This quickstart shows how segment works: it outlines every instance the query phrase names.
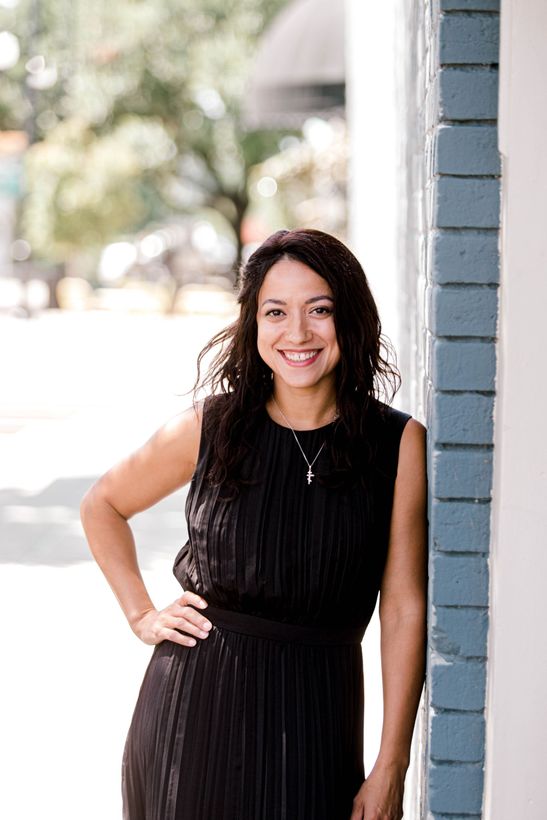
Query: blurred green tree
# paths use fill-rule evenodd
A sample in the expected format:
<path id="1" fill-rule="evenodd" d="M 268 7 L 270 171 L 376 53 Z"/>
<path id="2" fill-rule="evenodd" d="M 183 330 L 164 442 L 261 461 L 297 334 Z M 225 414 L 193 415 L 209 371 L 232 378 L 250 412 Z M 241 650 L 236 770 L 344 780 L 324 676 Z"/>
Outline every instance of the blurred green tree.
<path id="1" fill-rule="evenodd" d="M 277 152 L 281 132 L 246 130 L 242 121 L 242 106 L 248 74 L 259 36 L 285 0 L 97 0 L 24 0 L 0 11 L 0 26 L 19 37 L 21 56 L 16 65 L 0 73 L 0 129 L 26 129 L 31 143 L 27 157 L 27 191 L 23 207 L 23 228 L 36 254 L 55 262 L 94 246 L 98 247 L 124 233 L 134 232 L 174 211 L 191 211 L 210 206 L 226 217 L 241 251 L 241 224 L 248 206 L 247 179 L 249 168 Z"/>

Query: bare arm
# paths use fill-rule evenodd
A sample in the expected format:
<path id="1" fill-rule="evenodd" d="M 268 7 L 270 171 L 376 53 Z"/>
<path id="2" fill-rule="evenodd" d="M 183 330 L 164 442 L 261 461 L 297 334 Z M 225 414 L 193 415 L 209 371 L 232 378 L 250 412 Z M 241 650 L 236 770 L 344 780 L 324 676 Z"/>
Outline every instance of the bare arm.
<path id="1" fill-rule="evenodd" d="M 380 605 L 382 672 L 384 695 L 384 718 L 379 760 L 408 767 L 412 733 L 425 673 L 427 568 L 427 508 L 425 427 L 411 418 L 403 431 L 393 506 L 388 557 L 380 593 Z"/>
<path id="2" fill-rule="evenodd" d="M 162 612 L 156 610 L 143 581 L 137 560 L 134 537 L 128 521 L 135 514 L 147 509 L 191 480 L 197 461 L 201 431 L 202 409 L 190 407 L 157 430 L 145 444 L 111 468 L 90 488 L 83 498 L 80 507 L 81 520 L 91 551 L 112 589 L 132 629 L 144 642 L 152 644 L 168 638 L 182 644 L 193 645 L 191 639 L 177 632 L 176 627 L 200 636 L 196 625 L 204 620 L 187 604 L 200 605 L 201 597 L 186 591 L 180 603 L 176 602 Z"/>
<path id="3" fill-rule="evenodd" d="M 380 590 L 381 645 L 384 715 L 380 751 L 375 765 L 356 798 L 351 820 L 373 820 L 386 817 L 397 819 L 401 817 L 404 780 L 409 763 L 412 734 L 425 674 L 427 572 L 427 496 L 425 427 L 413 418 L 408 420 L 401 438 L 397 476 L 395 485 L 387 560 Z"/>

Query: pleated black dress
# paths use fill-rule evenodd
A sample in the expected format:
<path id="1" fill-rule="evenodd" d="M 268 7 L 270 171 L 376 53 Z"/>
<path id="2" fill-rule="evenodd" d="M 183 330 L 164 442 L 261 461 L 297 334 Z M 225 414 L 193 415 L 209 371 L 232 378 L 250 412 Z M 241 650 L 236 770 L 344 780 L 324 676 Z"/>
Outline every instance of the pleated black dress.
<path id="1" fill-rule="evenodd" d="M 155 646 L 141 688 L 125 746 L 122 768 L 123 820 L 349 820 L 353 799 L 363 781 L 363 725 L 364 697 L 361 640 L 375 605 L 385 562 L 400 438 L 409 415 L 381 404 L 385 417 L 372 427 L 377 448 L 373 483 L 366 492 L 360 485 L 332 488 L 321 481 L 329 471 L 328 447 L 324 447 L 312 470 L 316 474 L 311 484 L 306 481 L 307 466 L 290 429 L 276 424 L 263 409 L 255 429 L 251 471 L 256 483 L 245 486 L 235 500 L 225 500 L 219 488 L 211 488 L 206 479 L 211 444 L 202 433 L 198 462 L 185 504 L 189 538 L 175 559 L 174 573 L 184 589 L 198 592 L 211 605 L 200 612 L 214 624 L 209 637 L 188 648 L 167 640 Z M 310 462 L 332 430 L 332 425 L 296 433 Z"/>

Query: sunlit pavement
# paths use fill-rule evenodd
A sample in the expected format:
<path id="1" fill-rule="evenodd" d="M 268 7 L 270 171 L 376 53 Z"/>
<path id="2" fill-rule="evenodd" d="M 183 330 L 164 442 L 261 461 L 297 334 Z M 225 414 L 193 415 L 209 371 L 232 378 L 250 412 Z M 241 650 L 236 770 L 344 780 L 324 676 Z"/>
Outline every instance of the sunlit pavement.
<path id="1" fill-rule="evenodd" d="M 191 397 L 178 395 L 193 386 L 196 354 L 208 338 L 230 320 L 223 316 L 174 318 L 51 311 L 33 320 L 0 319 L 0 491 L 1 503 L 0 587 L 3 670 L 0 681 L 1 768 L 0 817 L 11 820 L 121 820 L 120 769 L 123 744 L 142 677 L 152 650 L 133 635 L 106 581 L 90 556 L 79 519 L 79 500 L 92 482 L 118 459 L 143 443 L 162 423 L 189 405 Z M 186 539 L 183 489 L 131 520 L 146 584 L 157 606 L 165 606 L 181 592 L 171 572 L 175 554 Z M 375 685 L 367 686 L 368 707 L 380 696 Z"/>

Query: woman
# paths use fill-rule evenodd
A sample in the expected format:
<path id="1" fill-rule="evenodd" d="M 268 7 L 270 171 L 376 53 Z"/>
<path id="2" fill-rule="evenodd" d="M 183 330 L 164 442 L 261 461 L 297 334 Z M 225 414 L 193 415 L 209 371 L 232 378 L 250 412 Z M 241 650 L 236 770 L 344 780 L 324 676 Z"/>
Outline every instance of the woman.
<path id="1" fill-rule="evenodd" d="M 335 238 L 315 230 L 278 231 L 254 252 L 242 271 L 237 322 L 216 336 L 199 356 L 203 356 L 218 344 L 222 345 L 204 381 L 212 394 L 163 426 L 139 449 L 100 478 L 82 501 L 82 519 L 90 547 L 137 637 L 155 647 L 143 681 L 125 747 L 123 762 L 124 819 L 131 820 L 396 820 L 402 816 L 403 787 L 413 727 L 424 676 L 426 577 L 426 508 L 425 427 L 379 399 L 379 388 L 398 388 L 398 373 L 382 355 L 384 344 L 378 315 L 364 272 L 351 252 Z M 161 611 L 151 601 L 140 575 L 128 519 L 191 480 L 186 509 L 189 538 L 175 559 L 174 572 L 185 592 Z M 360 643 L 380 592 L 384 720 L 379 756 L 366 780 L 363 765 L 363 675 Z"/>

